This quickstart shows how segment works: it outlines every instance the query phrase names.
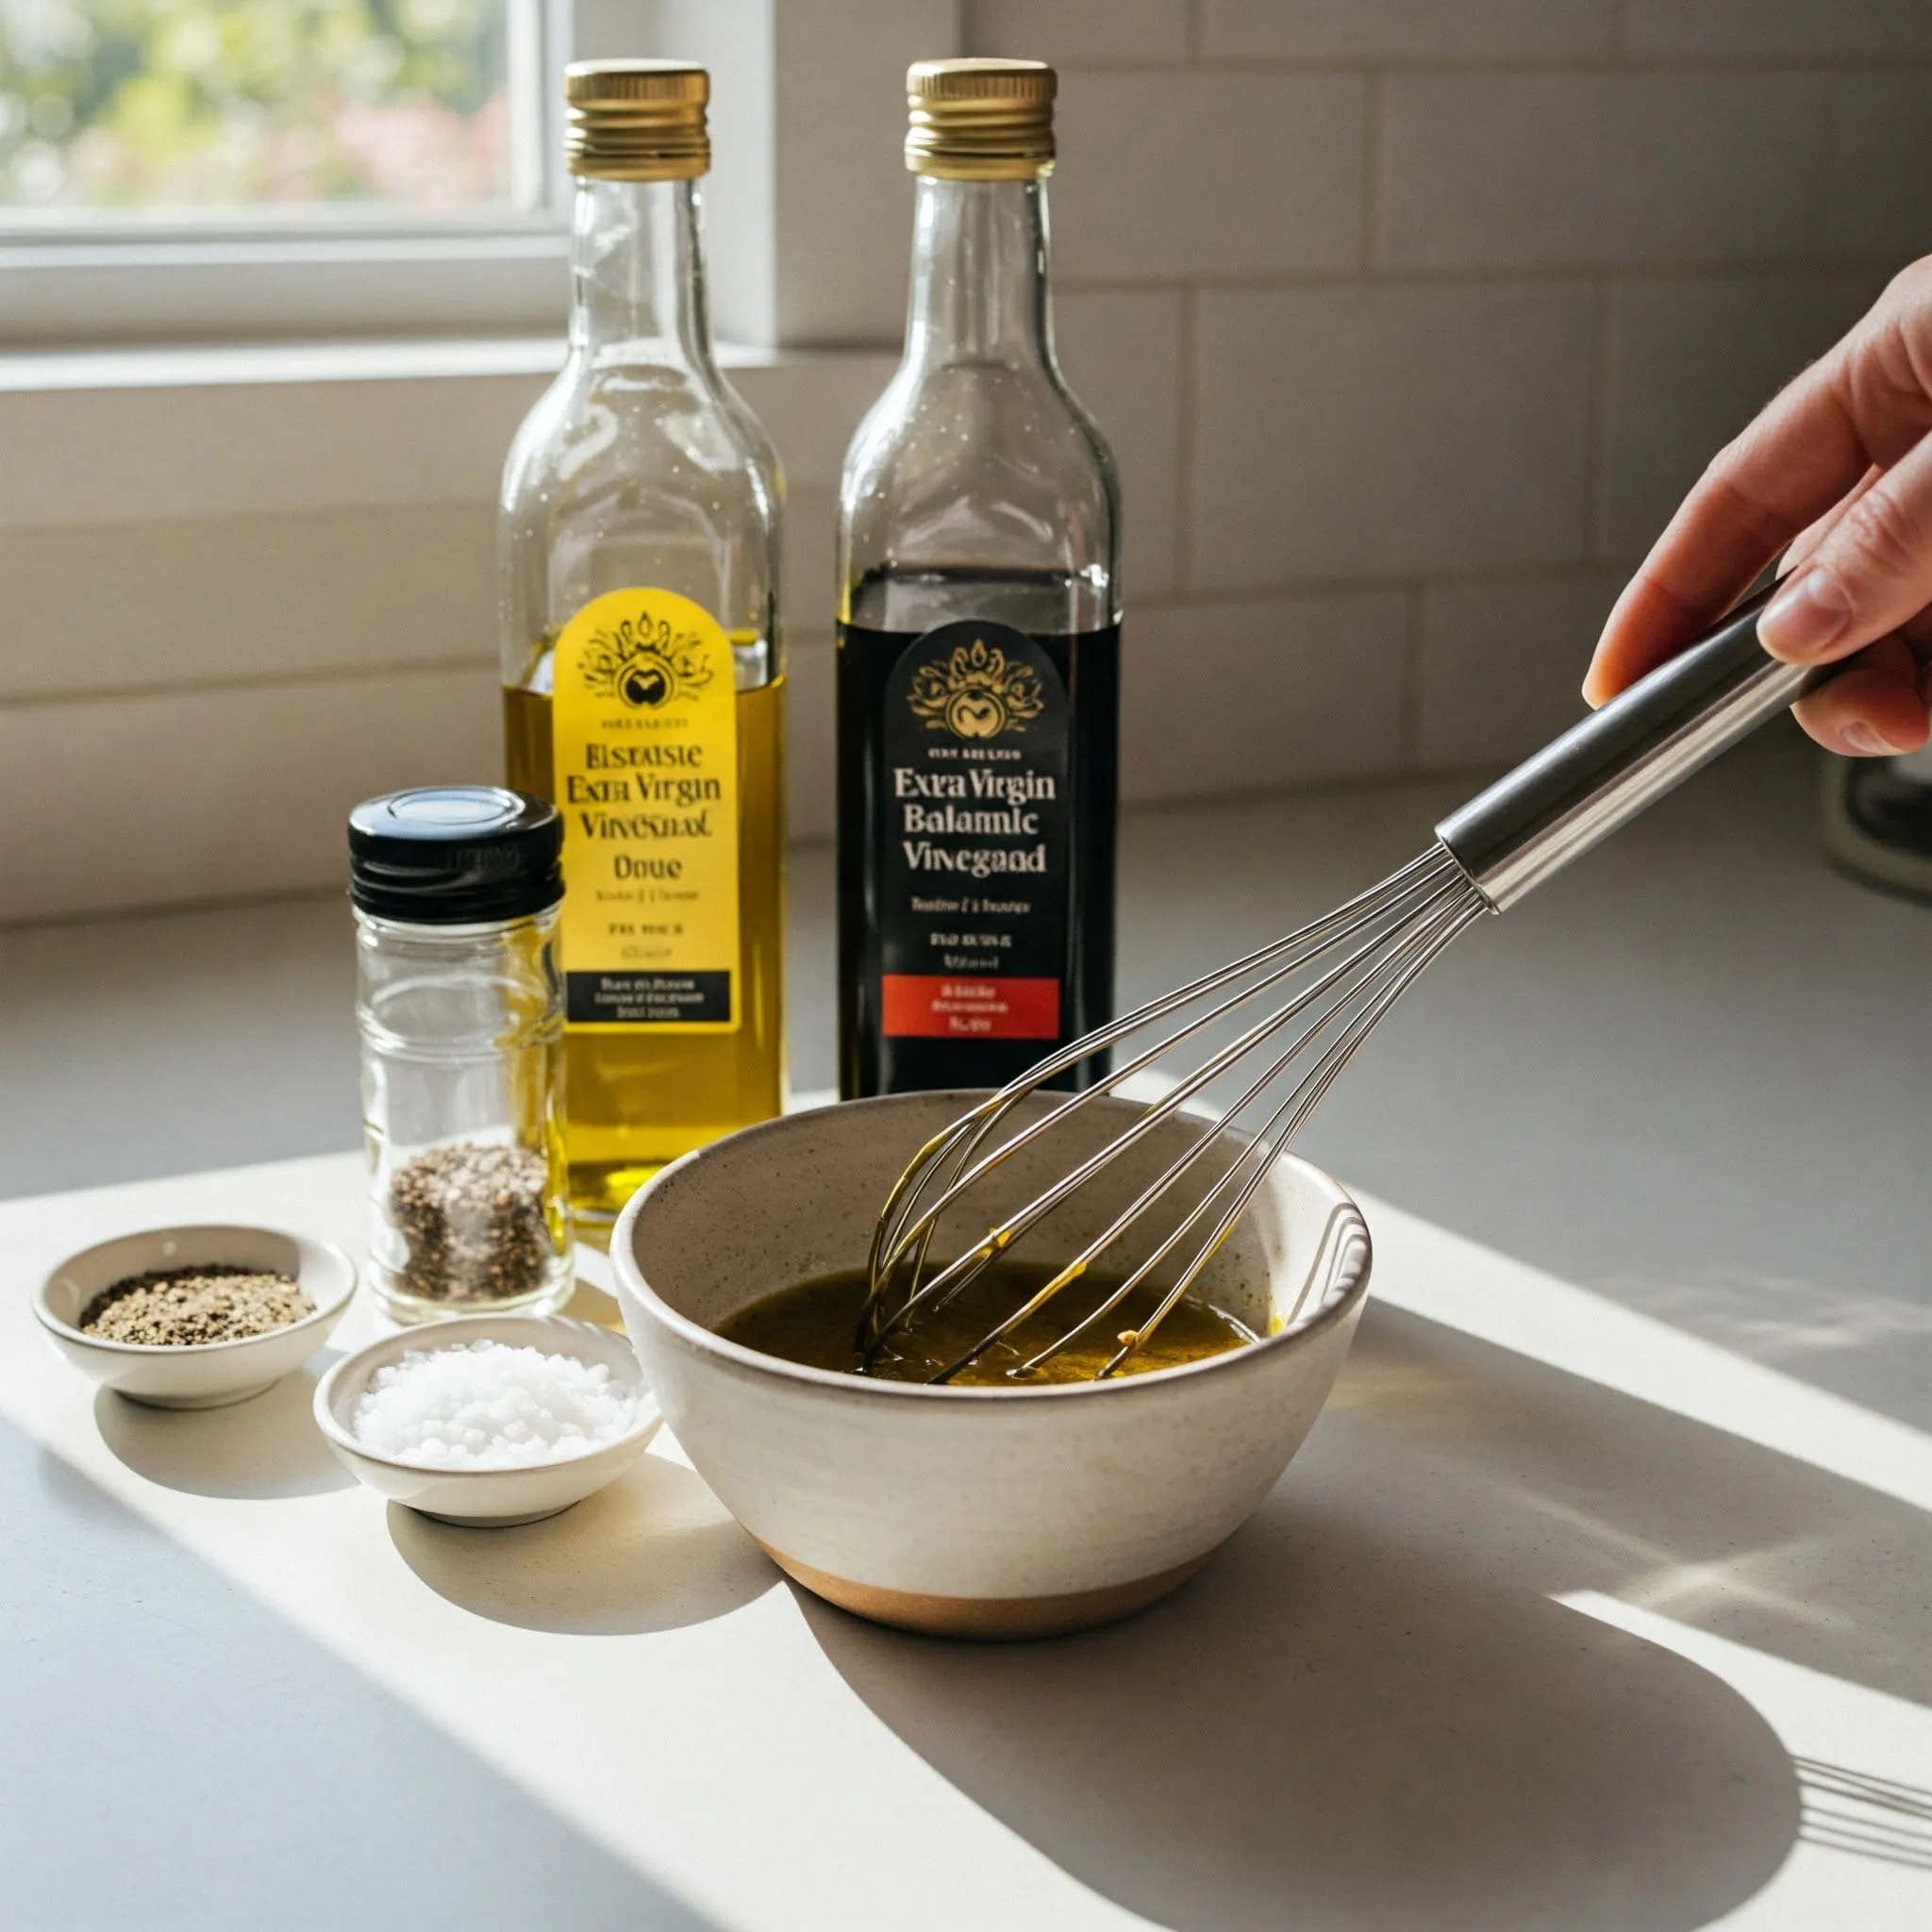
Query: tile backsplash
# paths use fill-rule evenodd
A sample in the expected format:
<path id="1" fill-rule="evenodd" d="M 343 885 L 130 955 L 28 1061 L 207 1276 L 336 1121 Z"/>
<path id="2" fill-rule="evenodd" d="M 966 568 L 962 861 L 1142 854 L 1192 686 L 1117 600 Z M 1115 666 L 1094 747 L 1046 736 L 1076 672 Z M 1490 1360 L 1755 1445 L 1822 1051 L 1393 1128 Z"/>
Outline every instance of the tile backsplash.
<path id="1" fill-rule="evenodd" d="M 1130 620 L 1230 680 L 1226 711 L 1173 720 L 1148 790 L 1242 788 L 1482 763 L 1515 758 L 1580 712 L 1577 683 L 1609 602 L 1707 459 L 1932 242 L 1932 6 L 1911 0 L 966 0 L 968 51 L 1046 57 L 1061 69 L 1060 166 L 1052 186 L 1062 361 L 1117 445 L 1126 482 Z M 1309 599 L 1344 594 L 1378 618 L 1326 625 Z M 1280 659 L 1359 653 L 1358 676 Z M 1274 732 L 1238 712 L 1241 684 Z"/>

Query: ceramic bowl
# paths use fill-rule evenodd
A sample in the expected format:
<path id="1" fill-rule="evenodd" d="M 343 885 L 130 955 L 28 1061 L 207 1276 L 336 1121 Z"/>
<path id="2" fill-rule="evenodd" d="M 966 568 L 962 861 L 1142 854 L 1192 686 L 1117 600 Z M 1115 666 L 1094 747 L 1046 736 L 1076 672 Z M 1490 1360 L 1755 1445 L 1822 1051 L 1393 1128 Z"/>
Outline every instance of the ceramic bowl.
<path id="1" fill-rule="evenodd" d="M 80 1252 L 53 1270 L 36 1292 L 33 1310 L 58 1351 L 92 1378 L 138 1402 L 166 1408 L 206 1408 L 235 1403 L 259 1392 L 302 1365 L 323 1344 L 346 1309 L 356 1286 L 356 1269 L 347 1255 L 332 1244 L 273 1229 L 237 1225 L 171 1226 L 120 1237 Z M 90 1335 L 76 1325 L 84 1309 L 100 1291 L 133 1274 L 217 1263 L 279 1273 L 294 1277 L 315 1304 L 314 1313 L 277 1330 L 233 1341 L 176 1346 L 128 1343 Z"/>
<path id="2" fill-rule="evenodd" d="M 661 1414 L 641 1374 L 636 1357 L 623 1337 L 593 1324 L 555 1317 L 508 1315 L 457 1318 L 392 1333 L 337 1362 L 318 1386 L 314 1400 L 315 1420 L 336 1456 L 359 1480 L 384 1496 L 445 1523 L 473 1527 L 508 1527 L 558 1514 L 614 1481 L 641 1455 L 661 1424 Z M 355 1407 L 378 1369 L 400 1360 L 406 1352 L 466 1344 L 482 1339 L 608 1365 L 612 1378 L 631 1388 L 640 1397 L 637 1421 L 620 1440 L 561 1461 L 509 1469 L 445 1469 L 375 1454 L 358 1441 L 351 1427 Z"/>
<path id="3" fill-rule="evenodd" d="M 1047 1635 L 1107 1621 L 1151 1602 L 1194 1573 L 1263 1499 L 1300 1445 L 1332 1387 L 1358 1318 L 1371 1272 L 1368 1232 L 1353 1201 L 1335 1182 L 1299 1159 L 1278 1162 L 1204 1280 L 1208 1298 L 1241 1317 L 1263 1340 L 1198 1363 L 1097 1383 L 986 1390 L 876 1382 L 787 1362 L 719 1338 L 714 1325 L 758 1296 L 825 1272 L 864 1265 L 878 1207 L 913 1153 L 979 1095 L 945 1092 L 895 1096 L 797 1114 L 741 1132 L 668 1166 L 620 1216 L 610 1247 L 625 1318 L 670 1426 L 695 1467 L 741 1523 L 791 1577 L 837 1605 L 882 1622 L 933 1633 L 989 1636 Z M 998 1169 L 981 1208 L 1008 1211 L 1143 1112 L 1140 1104 L 1105 1098 Z M 1168 1118 L 1061 1212 L 1056 1241 L 1094 1235 L 1202 1130 L 1200 1121 Z"/>

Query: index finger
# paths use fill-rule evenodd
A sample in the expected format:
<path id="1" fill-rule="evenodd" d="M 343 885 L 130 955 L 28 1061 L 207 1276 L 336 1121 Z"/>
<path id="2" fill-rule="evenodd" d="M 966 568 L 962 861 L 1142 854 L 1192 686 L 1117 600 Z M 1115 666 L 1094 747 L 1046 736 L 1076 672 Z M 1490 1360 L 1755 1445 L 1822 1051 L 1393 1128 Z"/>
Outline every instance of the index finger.
<path id="1" fill-rule="evenodd" d="M 1583 687 L 1590 703 L 1601 703 L 1676 653 L 1724 614 L 1785 544 L 1837 504 L 1881 457 L 1860 427 L 1846 378 L 1848 343 L 1797 377 L 1715 458 L 1677 511 L 1614 607 Z"/>

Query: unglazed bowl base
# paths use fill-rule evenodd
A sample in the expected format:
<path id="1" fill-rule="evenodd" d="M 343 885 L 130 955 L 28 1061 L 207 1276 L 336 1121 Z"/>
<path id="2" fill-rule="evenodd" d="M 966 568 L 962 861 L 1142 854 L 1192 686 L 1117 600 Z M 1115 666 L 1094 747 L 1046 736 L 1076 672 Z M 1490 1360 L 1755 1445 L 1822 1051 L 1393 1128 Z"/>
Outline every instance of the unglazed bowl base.
<path id="1" fill-rule="evenodd" d="M 1210 1551 L 1158 1574 L 1090 1591 L 1032 1597 L 976 1598 L 926 1594 L 877 1587 L 829 1574 L 760 1541 L 759 1546 L 795 1581 L 836 1607 L 874 1622 L 924 1635 L 974 1640 L 1020 1640 L 1070 1634 L 1124 1619 L 1157 1602 L 1196 1574 L 1215 1553 Z"/>

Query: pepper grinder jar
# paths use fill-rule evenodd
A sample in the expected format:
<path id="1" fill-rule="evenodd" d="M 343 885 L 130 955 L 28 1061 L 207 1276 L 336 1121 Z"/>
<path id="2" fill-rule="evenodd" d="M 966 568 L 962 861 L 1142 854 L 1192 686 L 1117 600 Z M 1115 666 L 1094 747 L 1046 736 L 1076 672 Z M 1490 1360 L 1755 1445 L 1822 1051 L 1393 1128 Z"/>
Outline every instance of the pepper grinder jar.
<path id="1" fill-rule="evenodd" d="M 561 891 L 561 822 L 552 804 L 498 787 L 438 787 L 404 791 L 367 801 L 350 813 L 351 894 L 357 918 L 362 1104 L 370 1178 L 370 1281 L 388 1314 L 404 1324 L 480 1311 L 544 1310 L 559 1305 L 573 1289 L 572 1231 L 562 1139 L 563 998 L 555 948 Z"/>

